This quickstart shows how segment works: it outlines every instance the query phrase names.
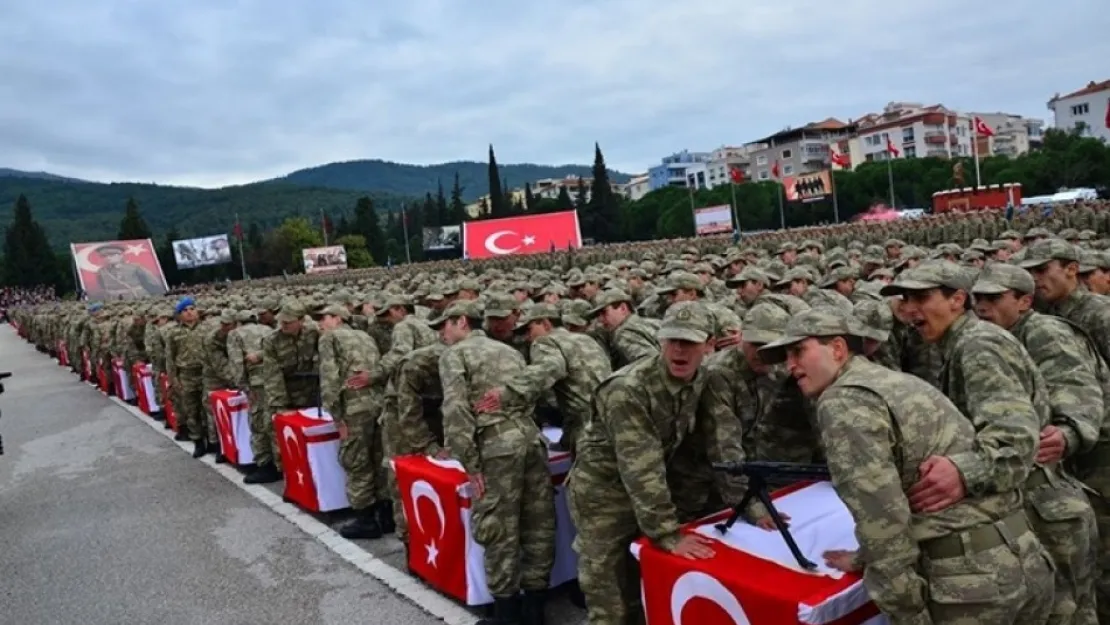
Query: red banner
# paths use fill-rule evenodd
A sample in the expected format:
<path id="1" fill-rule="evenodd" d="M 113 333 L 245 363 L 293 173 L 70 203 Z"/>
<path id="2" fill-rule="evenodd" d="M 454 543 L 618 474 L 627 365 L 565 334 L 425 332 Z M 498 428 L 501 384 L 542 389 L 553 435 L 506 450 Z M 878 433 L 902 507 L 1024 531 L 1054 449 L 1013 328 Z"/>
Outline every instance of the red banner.
<path id="1" fill-rule="evenodd" d="M 500 256 L 544 253 L 581 247 L 581 235 L 577 211 L 565 211 L 554 213 L 465 222 L 463 226 L 463 248 L 467 258 L 472 259 L 490 258 Z"/>
<path id="2" fill-rule="evenodd" d="M 138 240 L 116 241 L 71 244 L 71 250 L 81 287 L 89 300 L 119 300 L 166 294 L 168 288 L 151 240 Z"/>

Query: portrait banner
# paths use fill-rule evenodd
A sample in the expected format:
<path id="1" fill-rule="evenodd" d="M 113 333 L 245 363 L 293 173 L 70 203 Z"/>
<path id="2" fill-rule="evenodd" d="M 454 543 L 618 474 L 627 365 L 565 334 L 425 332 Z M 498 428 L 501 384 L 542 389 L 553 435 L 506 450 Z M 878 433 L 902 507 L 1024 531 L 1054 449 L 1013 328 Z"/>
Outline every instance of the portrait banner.
<path id="1" fill-rule="evenodd" d="M 425 227 L 423 230 L 423 250 L 439 250 L 456 249 L 461 248 L 462 244 L 461 226 L 457 225 L 449 225 L 451 226 Z"/>
<path id="2" fill-rule="evenodd" d="M 733 231 L 733 224 L 731 208 L 728 204 L 694 209 L 695 231 L 697 236 L 728 233 Z"/>
<path id="3" fill-rule="evenodd" d="M 132 299 L 166 294 L 168 287 L 151 239 L 133 240 L 80 243 L 70 244 L 79 284 L 87 300 L 109 300 Z"/>
<path id="4" fill-rule="evenodd" d="M 227 233 L 223 234 L 172 241 L 173 252 L 177 269 L 185 269 L 229 263 L 233 259 Z"/>
<path id="5" fill-rule="evenodd" d="M 306 274 L 325 273 L 339 271 L 347 269 L 347 256 L 344 246 L 327 246 L 329 247 L 307 248 L 301 250 Z"/>

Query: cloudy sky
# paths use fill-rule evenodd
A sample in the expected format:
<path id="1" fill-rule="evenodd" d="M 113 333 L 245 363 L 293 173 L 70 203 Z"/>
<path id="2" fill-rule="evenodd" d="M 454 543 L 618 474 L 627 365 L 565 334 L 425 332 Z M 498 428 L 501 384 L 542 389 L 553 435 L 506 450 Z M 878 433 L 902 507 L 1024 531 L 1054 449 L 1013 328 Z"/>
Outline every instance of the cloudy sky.
<path id="1" fill-rule="evenodd" d="M 121 180 L 211 186 L 248 182 L 327 162 L 365 158 L 424 164 L 458 160 L 484 160 L 487 143 L 494 143 L 500 162 L 587 163 L 598 140 L 612 168 L 640 172 L 672 151 L 743 143 L 783 128 L 830 116 L 855 118 L 894 100 L 937 102 L 962 110 L 1000 110 L 1051 119 L 1044 103 L 1054 94 L 1110 77 L 1110 15 L 1103 0 L 1014 0 L 986 3 L 946 0 L 925 3 L 872 0 L 406 0 L 169 0 L 4 0 L 0 9 L 0 167 L 41 170 L 94 180 Z"/>

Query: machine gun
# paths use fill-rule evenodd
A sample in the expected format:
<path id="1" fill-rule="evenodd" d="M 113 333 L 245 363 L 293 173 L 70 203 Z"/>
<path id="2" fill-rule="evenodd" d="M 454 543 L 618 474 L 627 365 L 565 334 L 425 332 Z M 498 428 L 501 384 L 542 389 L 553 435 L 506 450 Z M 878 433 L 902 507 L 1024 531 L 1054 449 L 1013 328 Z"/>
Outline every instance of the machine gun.
<path id="1" fill-rule="evenodd" d="M 792 478 L 798 481 L 809 480 L 826 480 L 831 479 L 827 465 L 753 461 L 754 462 L 735 462 L 713 463 L 712 468 L 730 475 L 748 477 L 747 491 L 739 504 L 734 507 L 728 521 L 716 525 L 716 529 L 722 534 L 726 534 L 731 527 L 741 518 L 753 497 L 757 498 L 769 512 L 771 518 L 799 565 L 806 570 L 815 570 L 817 565 L 805 557 L 801 552 L 782 517 L 775 507 L 768 491 L 768 479 L 773 478 Z"/>
<path id="2" fill-rule="evenodd" d="M 0 380 L 8 378 L 12 376 L 12 372 L 0 372 Z M 2 436 L 0 436 L 0 455 L 4 455 L 4 450 Z M 0 383 L 0 394 L 4 394 L 4 387 L 2 383 Z"/>

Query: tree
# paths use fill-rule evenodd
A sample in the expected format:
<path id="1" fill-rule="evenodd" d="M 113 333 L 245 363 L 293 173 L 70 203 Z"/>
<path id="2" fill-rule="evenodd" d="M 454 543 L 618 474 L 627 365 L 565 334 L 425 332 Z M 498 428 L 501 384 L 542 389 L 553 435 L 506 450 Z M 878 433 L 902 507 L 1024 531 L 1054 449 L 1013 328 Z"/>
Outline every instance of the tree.
<path id="1" fill-rule="evenodd" d="M 161 244 L 157 245 L 155 250 L 167 284 L 172 287 L 182 283 L 182 272 L 177 268 L 173 245 L 173 242 L 182 238 L 179 232 L 176 228 L 170 228 L 163 238 Z"/>
<path id="2" fill-rule="evenodd" d="M 466 205 L 462 198 L 464 189 L 460 185 L 459 175 L 457 171 L 454 177 L 454 181 L 451 193 L 449 212 L 450 216 L 450 220 L 444 223 L 456 224 L 460 224 L 469 218 L 466 211 Z"/>
<path id="3" fill-rule="evenodd" d="M 523 207 L 525 211 L 532 212 L 536 207 L 536 201 L 531 188 L 530 183 L 526 182 L 524 189 L 524 202 Z"/>
<path id="4" fill-rule="evenodd" d="M 583 230 L 596 240 L 608 242 L 620 240 L 621 226 L 620 198 L 613 192 L 605 162 L 599 145 L 595 142 L 595 154 L 592 172 L 592 178 L 590 197 L 583 225 Z"/>
<path id="5" fill-rule="evenodd" d="M 488 215 L 494 218 L 498 218 L 506 216 L 509 211 L 509 207 L 505 200 L 500 171 L 498 167 L 492 144 L 489 147 L 489 162 L 488 166 L 489 170 L 488 174 L 489 178 Z"/>
<path id="6" fill-rule="evenodd" d="M 284 269 L 291 272 L 303 270 L 303 259 L 302 250 L 306 248 L 318 247 L 323 244 L 322 233 L 307 218 L 298 217 L 285 219 L 276 231 L 278 241 L 275 247 L 286 252 L 286 262 Z M 279 259 L 275 254 L 275 260 Z"/>
<path id="7" fill-rule="evenodd" d="M 453 220 L 447 200 L 445 196 L 442 181 L 437 179 L 436 210 L 437 217 L 436 220 L 437 225 L 444 226 L 457 225 L 461 222 Z"/>
<path id="8" fill-rule="evenodd" d="M 566 185 L 561 185 L 558 196 L 556 200 L 555 210 L 560 211 L 571 210 L 575 208 L 575 203 L 570 194 Z"/>
<path id="9" fill-rule="evenodd" d="M 4 245 L 3 284 L 20 287 L 32 287 L 40 285 L 51 285 L 58 289 L 60 280 L 59 272 L 60 266 L 43 229 L 33 218 L 30 203 L 25 196 L 20 195 L 15 202 L 13 218 L 5 233 Z"/>
<path id="10" fill-rule="evenodd" d="M 121 221 L 117 237 L 118 240 L 125 240 L 148 239 L 152 237 L 150 229 L 141 215 L 138 204 L 133 198 L 129 198 L 126 204 L 124 217 Z"/>
<path id="11" fill-rule="evenodd" d="M 377 262 L 383 262 L 387 255 L 387 244 L 377 212 L 374 208 L 372 201 L 369 197 L 363 196 L 357 200 L 354 213 L 354 222 L 352 226 L 352 233 L 362 236 L 366 247 L 372 259 Z"/>
<path id="12" fill-rule="evenodd" d="M 579 178 L 577 183 L 575 199 L 574 200 L 574 208 L 581 210 L 585 209 L 588 203 L 588 188 L 583 178 Z"/>
<path id="13" fill-rule="evenodd" d="M 343 245 L 346 251 L 348 268 L 361 268 L 372 267 L 374 264 L 374 260 L 368 250 L 366 240 L 362 235 L 354 234 L 350 234 L 339 237 L 336 241 L 336 245 Z"/>

